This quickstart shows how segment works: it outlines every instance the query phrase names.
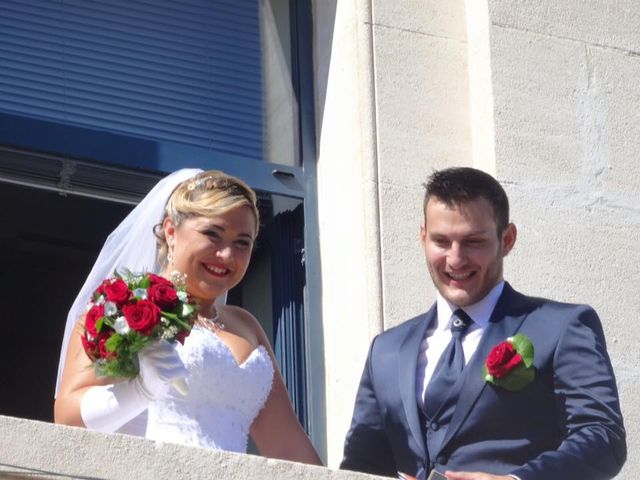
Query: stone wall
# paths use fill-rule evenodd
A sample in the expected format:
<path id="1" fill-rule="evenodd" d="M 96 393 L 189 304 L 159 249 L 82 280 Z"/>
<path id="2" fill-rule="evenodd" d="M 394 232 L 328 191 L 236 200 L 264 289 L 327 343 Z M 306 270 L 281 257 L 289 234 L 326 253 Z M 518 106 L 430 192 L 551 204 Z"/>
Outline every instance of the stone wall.
<path id="1" fill-rule="evenodd" d="M 380 477 L 264 458 L 258 456 L 208 450 L 152 441 L 127 435 L 98 433 L 79 428 L 0 416 L 0 478 L 73 478 L 163 480 L 185 479 L 196 480 L 227 479 L 260 480 L 276 478 L 280 479 L 339 480 L 373 480 Z"/>
<path id="2" fill-rule="evenodd" d="M 338 463 L 368 345 L 374 334 L 426 309 L 435 298 L 418 240 L 423 182 L 433 168 L 470 164 L 494 174 L 505 186 L 512 201 L 512 218 L 520 230 L 517 245 L 506 261 L 505 277 L 524 293 L 593 305 L 601 316 L 618 382 L 628 431 L 630 456 L 620 478 L 640 477 L 638 460 L 640 403 L 630 390 L 640 379 L 635 365 L 639 362 L 640 331 L 633 324 L 640 309 L 640 166 L 636 157 L 640 147 L 640 93 L 636 86 L 640 65 L 640 9 L 634 1 L 571 0 L 564 2 L 545 0 L 315 0 L 314 5 L 318 163 L 317 192 L 320 254 L 308 264 L 322 279 L 321 311 L 325 371 L 326 453 L 330 466 Z"/>
<path id="3" fill-rule="evenodd" d="M 506 186 L 513 205 L 512 218 L 519 228 L 519 240 L 507 263 L 506 275 L 517 288 L 530 294 L 592 305 L 601 317 L 618 383 L 628 436 L 629 458 L 619 478 L 638 478 L 640 474 L 637 452 L 640 445 L 640 427 L 634 420 L 640 417 L 640 403 L 632 391 L 640 381 L 638 370 L 640 334 L 636 326 L 640 303 L 640 163 L 637 157 L 640 150 L 640 95 L 636 80 L 640 71 L 640 9 L 634 1 L 605 2 L 576 0 L 563 2 L 498 0 L 487 2 L 495 149 L 494 175 Z"/>

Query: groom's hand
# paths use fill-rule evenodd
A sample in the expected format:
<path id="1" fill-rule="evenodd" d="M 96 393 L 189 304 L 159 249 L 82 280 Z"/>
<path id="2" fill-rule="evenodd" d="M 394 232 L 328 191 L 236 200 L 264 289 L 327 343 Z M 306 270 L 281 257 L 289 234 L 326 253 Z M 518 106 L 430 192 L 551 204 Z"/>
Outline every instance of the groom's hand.
<path id="1" fill-rule="evenodd" d="M 446 471 L 445 474 L 448 480 L 514 480 L 514 477 L 508 476 L 496 475 L 480 472 L 464 472 L 460 471 L 458 472 Z"/>

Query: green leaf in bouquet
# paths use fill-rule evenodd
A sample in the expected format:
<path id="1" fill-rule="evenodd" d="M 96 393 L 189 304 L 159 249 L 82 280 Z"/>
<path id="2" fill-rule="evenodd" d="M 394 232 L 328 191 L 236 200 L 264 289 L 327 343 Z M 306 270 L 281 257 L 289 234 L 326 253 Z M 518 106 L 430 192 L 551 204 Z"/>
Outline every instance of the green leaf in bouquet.
<path id="1" fill-rule="evenodd" d="M 190 324 L 186 321 L 183 320 L 179 318 L 178 317 L 175 321 L 175 322 L 179 328 L 188 332 L 190 332 L 192 328 Z"/>
<path id="2" fill-rule="evenodd" d="M 96 362 L 95 369 L 98 376 L 106 377 L 127 378 L 133 378 L 139 374 L 139 365 L 137 361 L 137 357 L 125 356 L 125 357 L 112 360 L 106 360 L 102 359 Z"/>
<path id="3" fill-rule="evenodd" d="M 119 348 L 123 341 L 123 339 L 122 335 L 116 333 L 112 335 L 111 335 L 105 344 L 107 351 L 111 352 L 115 352 Z"/>
<path id="4" fill-rule="evenodd" d="M 162 316 L 171 320 L 175 320 L 178 319 L 178 318 L 177 314 L 163 310 L 161 313 Z"/>
<path id="5" fill-rule="evenodd" d="M 127 339 L 128 341 L 128 349 L 131 354 L 136 354 L 148 345 L 153 339 L 149 337 L 140 334 L 136 332 L 130 332 Z"/>
<path id="6" fill-rule="evenodd" d="M 108 359 L 99 359 L 94 363 L 96 374 L 100 376 L 132 378 L 136 376 L 139 371 L 139 367 L 137 353 L 145 347 L 152 339 L 133 331 L 123 335 L 119 334 L 115 334 L 107 340 L 106 347 L 108 351 L 116 353 L 113 357 Z"/>
<path id="7" fill-rule="evenodd" d="M 101 332 L 102 330 L 103 325 L 106 319 L 106 317 L 102 316 L 104 317 L 100 317 L 96 322 L 95 327 L 98 332 Z"/>
<path id="8" fill-rule="evenodd" d="M 189 325 L 188 321 L 190 317 L 194 310 L 191 310 L 192 313 L 188 315 L 181 315 L 176 313 L 163 311 L 161 313 L 162 316 L 172 321 L 172 323 L 182 328 Z"/>
<path id="9" fill-rule="evenodd" d="M 113 320 L 106 316 L 104 316 L 100 318 L 98 322 L 96 322 L 96 326 L 100 321 L 100 328 L 101 328 L 105 325 L 110 328 L 114 329 L 114 325 Z"/>

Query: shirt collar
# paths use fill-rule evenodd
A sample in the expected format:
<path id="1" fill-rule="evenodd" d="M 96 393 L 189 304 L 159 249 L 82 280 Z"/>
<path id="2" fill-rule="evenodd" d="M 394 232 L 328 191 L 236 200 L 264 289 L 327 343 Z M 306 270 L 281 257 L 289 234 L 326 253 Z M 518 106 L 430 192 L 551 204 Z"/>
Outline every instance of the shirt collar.
<path id="1" fill-rule="evenodd" d="M 472 305 L 466 306 L 462 308 L 472 319 L 479 327 L 484 328 L 488 325 L 490 318 L 497 303 L 504 289 L 504 281 L 501 281 L 480 301 Z M 452 314 L 459 307 L 449 302 L 437 291 L 437 305 L 438 329 L 448 329 Z"/>

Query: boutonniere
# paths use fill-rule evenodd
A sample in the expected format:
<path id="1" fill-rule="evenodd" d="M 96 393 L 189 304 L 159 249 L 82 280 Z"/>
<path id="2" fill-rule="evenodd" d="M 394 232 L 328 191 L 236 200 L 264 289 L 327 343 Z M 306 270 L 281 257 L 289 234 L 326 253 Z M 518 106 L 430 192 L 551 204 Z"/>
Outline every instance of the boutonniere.
<path id="1" fill-rule="evenodd" d="M 523 389 L 534 380 L 535 374 L 535 368 L 533 367 L 534 349 L 532 342 L 524 334 L 517 334 L 494 346 L 486 359 L 483 370 L 483 374 L 485 381 L 492 384 L 506 389 L 510 391 L 518 391 Z"/>

